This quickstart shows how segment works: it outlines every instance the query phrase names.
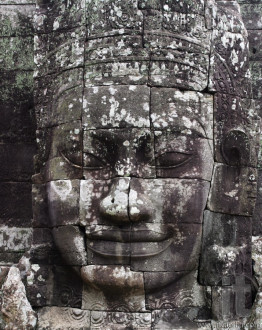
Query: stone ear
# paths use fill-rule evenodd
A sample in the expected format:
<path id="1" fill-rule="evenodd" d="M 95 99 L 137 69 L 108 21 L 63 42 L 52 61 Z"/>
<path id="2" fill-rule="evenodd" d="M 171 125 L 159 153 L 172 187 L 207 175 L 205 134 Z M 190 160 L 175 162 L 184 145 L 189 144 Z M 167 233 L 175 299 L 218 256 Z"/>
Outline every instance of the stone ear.
<path id="1" fill-rule="evenodd" d="M 225 137 L 222 144 L 222 153 L 223 157 L 228 165 L 235 166 L 248 166 L 250 159 L 250 142 L 248 137 L 246 133 L 240 130 L 235 129 L 228 132 Z"/>

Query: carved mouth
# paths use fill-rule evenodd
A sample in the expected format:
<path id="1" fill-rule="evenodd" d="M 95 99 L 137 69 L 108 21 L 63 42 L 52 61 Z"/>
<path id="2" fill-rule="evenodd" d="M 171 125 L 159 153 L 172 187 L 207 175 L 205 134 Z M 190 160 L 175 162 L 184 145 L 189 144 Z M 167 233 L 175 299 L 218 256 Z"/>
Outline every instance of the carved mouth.
<path id="1" fill-rule="evenodd" d="M 87 244 L 87 248 L 93 252 L 103 257 L 127 258 L 128 257 L 135 258 L 133 259 L 151 257 L 159 254 L 163 252 L 171 245 L 173 238 L 169 235 L 160 231 L 145 230 L 129 231 L 116 231 L 110 230 L 106 231 L 101 230 L 97 231 L 94 231 L 86 235 L 88 239 Z"/>

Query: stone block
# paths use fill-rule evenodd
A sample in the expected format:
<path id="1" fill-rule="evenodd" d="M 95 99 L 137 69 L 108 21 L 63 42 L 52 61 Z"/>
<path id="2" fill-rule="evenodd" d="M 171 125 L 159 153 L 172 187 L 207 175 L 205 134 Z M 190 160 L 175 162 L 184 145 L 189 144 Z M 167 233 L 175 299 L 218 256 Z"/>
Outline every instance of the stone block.
<path id="1" fill-rule="evenodd" d="M 146 309 L 153 310 L 166 309 L 168 305 L 170 308 L 200 307 L 206 305 L 204 287 L 199 285 L 197 281 L 197 271 L 193 271 L 191 272 L 144 272 L 145 283 L 146 301 Z"/>
<path id="2" fill-rule="evenodd" d="M 250 53 L 249 59 L 252 61 L 261 61 L 262 59 L 262 41 L 261 30 L 250 30 L 248 31 L 249 47 L 249 55 Z"/>
<path id="3" fill-rule="evenodd" d="M 186 1 L 182 4 L 168 0 L 163 1 L 162 3 L 154 0 L 138 0 L 138 8 L 145 10 L 151 9 L 158 10 L 162 10 L 165 12 L 172 12 L 185 13 L 189 12 L 196 13 L 204 15 L 204 4 L 196 0 Z"/>
<path id="4" fill-rule="evenodd" d="M 68 31 L 64 31 L 54 32 L 46 34 L 39 34 L 34 37 L 34 61 L 36 65 L 35 76 L 41 77 L 45 75 L 64 71 L 65 70 L 72 69 L 84 65 L 84 47 L 85 31 L 84 27 L 80 27 L 73 30 Z"/>
<path id="5" fill-rule="evenodd" d="M 256 202 L 254 212 L 252 219 L 252 235 L 257 236 L 261 235 L 262 233 L 261 215 L 262 209 L 262 171 L 260 170 L 259 169 L 258 174 L 257 189 Z"/>
<path id="6" fill-rule="evenodd" d="M 48 204 L 46 188 L 46 184 L 33 184 L 32 187 L 32 201 L 33 215 L 33 219 L 32 223 L 33 227 L 48 227 L 51 225 L 49 217 Z"/>
<path id="7" fill-rule="evenodd" d="M 32 2 L 26 1 L 22 6 L 23 1 L 18 0 L 16 4 L 15 1 L 1 1 L 0 10 L 0 21 L 1 19 L 0 28 L 0 36 L 8 37 L 13 36 L 24 36 L 33 35 L 33 16 L 35 8 Z"/>
<path id="8" fill-rule="evenodd" d="M 81 120 L 82 110 L 83 68 L 77 68 L 54 74 L 41 77 L 35 80 L 35 107 L 37 123 L 38 128 L 43 127 L 51 127 L 66 123 L 69 123 L 73 121 Z"/>
<path id="9" fill-rule="evenodd" d="M 169 329 L 180 329 L 178 328 L 187 329 L 192 329 L 196 330 L 198 329 L 205 330 L 212 330 L 209 320 L 205 322 L 201 321 L 197 322 L 199 315 L 202 319 L 202 314 L 206 314 L 208 313 L 201 308 L 197 307 L 189 308 L 181 308 L 156 310 L 152 314 L 152 318 L 153 322 L 152 327 L 153 330 L 164 329 L 168 330 Z"/>
<path id="10" fill-rule="evenodd" d="M 85 180 L 80 180 L 80 191 L 79 212 L 79 216 L 80 224 L 84 226 L 86 225 L 107 224 L 107 222 L 102 220 L 100 216 L 100 203 L 107 195 L 109 191 L 110 181 L 98 180 L 89 179 Z M 128 205 L 125 203 L 126 207 Z"/>
<path id="11" fill-rule="evenodd" d="M 66 330 L 79 329 L 87 330 L 90 329 L 90 311 L 73 308 L 65 307 L 58 307 L 43 307 L 38 310 L 38 326 L 39 330 L 47 329 L 60 330 L 61 328 Z"/>
<path id="12" fill-rule="evenodd" d="M 79 223 L 79 206 L 80 184 L 80 180 L 58 180 L 47 183 L 47 193 L 49 213 L 51 224 L 51 226 L 57 227 L 55 226 L 75 225 Z"/>
<path id="13" fill-rule="evenodd" d="M 231 284 L 235 277 L 242 275 L 242 274 L 248 278 L 252 278 L 251 242 L 252 228 L 252 219 L 248 217 L 228 215 L 228 214 L 215 213 L 205 210 L 202 248 L 199 279 L 201 284 L 206 285 L 223 285 L 222 280 L 226 276 L 229 280 L 229 284 Z"/>
<path id="14" fill-rule="evenodd" d="M 135 224 L 139 220 L 144 220 L 145 223 L 152 223 L 165 225 L 168 224 L 175 226 L 181 223 L 202 223 L 203 210 L 205 209 L 210 183 L 193 179 L 177 179 L 173 178 L 167 179 L 153 179 L 143 180 L 145 179 L 131 178 L 129 198 L 130 218 Z"/>
<path id="15" fill-rule="evenodd" d="M 127 129 L 101 129 L 84 131 L 83 143 L 84 159 L 84 177 L 87 178 L 102 179 L 106 180 L 110 177 L 121 176 L 135 176 L 148 178 L 155 177 L 155 171 L 152 165 L 154 158 L 154 150 L 153 135 L 149 128 L 141 129 L 137 128 Z"/>
<path id="16" fill-rule="evenodd" d="M 1 160 L 0 169 L 0 181 L 30 181 L 32 175 L 34 171 L 33 166 L 33 156 L 36 151 L 35 145 L 31 144 L 10 144 L 0 144 L 0 156 Z"/>
<path id="17" fill-rule="evenodd" d="M 34 264 L 39 264 L 46 265 L 50 264 L 57 263 L 61 264 L 62 261 L 61 256 L 56 247 L 53 238 L 51 229 L 47 228 L 34 228 L 33 231 L 32 244 L 30 250 L 30 262 Z"/>
<path id="18" fill-rule="evenodd" d="M 31 191 L 31 183 L 19 182 L 0 182 L 0 218 L 5 219 L 20 219 L 22 223 L 24 219 L 32 219 Z"/>
<path id="19" fill-rule="evenodd" d="M 85 2 L 78 0 L 74 1 L 74 3 L 64 3 L 63 0 L 56 1 L 52 0 L 47 2 L 37 0 L 36 7 L 36 12 L 34 16 L 34 25 L 36 32 L 41 33 L 49 33 L 53 31 L 65 30 L 69 30 L 75 27 L 80 26 L 85 24 Z"/>
<path id="20" fill-rule="evenodd" d="M 33 310 L 26 296 L 25 286 L 22 282 L 19 269 L 13 265 L 10 269 L 5 282 L 2 287 L 1 312 L 3 313 L 6 324 L 5 328 L 16 329 L 14 328 L 29 329 L 33 329 L 36 327 L 37 321 L 36 313 Z"/>
<path id="21" fill-rule="evenodd" d="M 30 70 L 32 71 L 34 67 L 33 52 L 33 36 L 27 37 L 18 37 L 8 37 L 0 38 L 0 47 L 1 51 L 0 60 L 0 70 Z"/>
<path id="22" fill-rule="evenodd" d="M 253 214 L 256 200 L 257 188 L 257 170 L 250 167 L 246 167 L 230 166 L 216 163 L 215 165 L 208 202 L 208 209 L 215 212 L 225 213 L 235 215 L 252 216 Z"/>
<path id="23" fill-rule="evenodd" d="M 107 87 L 103 86 L 88 88 L 85 89 L 83 115 L 83 124 L 85 129 L 108 128 L 117 128 L 134 127 L 141 128 L 150 127 L 149 113 L 150 93 L 150 88 L 146 86 L 139 86 L 131 85 L 129 86 L 125 86 Z"/>
<path id="24" fill-rule="evenodd" d="M 89 39 L 95 39 L 101 37 L 113 35 L 132 34 L 141 34 L 143 30 L 143 15 L 141 11 L 137 7 L 137 0 L 132 0 L 128 2 L 124 2 L 120 0 L 108 0 L 101 2 L 96 0 L 95 7 L 93 2 L 87 1 L 86 9 L 88 14 L 87 15 L 87 34 Z"/>
<path id="25" fill-rule="evenodd" d="M 151 330 L 151 313 L 139 313 L 117 312 L 109 312 L 91 311 L 91 325 L 92 329 L 97 329 L 106 328 L 114 330 L 135 329 L 147 330 Z"/>
<path id="26" fill-rule="evenodd" d="M 26 283 L 27 296 L 32 306 L 37 307 L 41 307 L 51 305 L 51 306 L 66 307 L 80 308 L 82 299 L 82 284 L 79 273 L 79 268 L 68 266 L 53 266 L 53 267 L 44 265 L 32 264 L 30 273 L 27 277 L 27 285 Z"/>
<path id="27" fill-rule="evenodd" d="M 145 301 L 144 286 L 143 273 L 130 271 L 130 267 L 108 265 L 104 266 L 94 265 L 96 266 L 90 266 L 82 267 L 81 276 L 85 283 L 84 287 L 82 307 L 84 309 L 105 311 L 134 312 L 140 312 L 145 311 Z"/>
<path id="28" fill-rule="evenodd" d="M 191 6 L 193 2 L 189 3 L 178 4 L 170 1 L 166 1 L 158 5 L 154 2 L 147 2 L 139 5 L 145 7 L 144 16 L 144 45 L 149 54 L 151 59 L 149 71 L 149 81 L 152 86 L 176 87 L 186 89 L 192 89 L 198 91 L 204 90 L 207 85 L 208 75 L 208 55 L 211 35 L 206 26 L 203 14 L 204 9 L 201 3 L 195 4 L 193 11 Z"/>
<path id="29" fill-rule="evenodd" d="M 215 97 L 214 119 L 215 121 L 214 131 L 215 153 L 215 158 L 217 162 L 223 162 L 235 166 L 248 166 L 257 167 L 257 156 L 259 148 L 259 143 L 260 121 L 255 112 L 255 103 L 250 99 L 242 99 L 238 97 L 226 94 L 217 93 Z"/>
<path id="30" fill-rule="evenodd" d="M 186 134 L 194 134 L 205 138 L 212 139 L 213 137 L 213 98 L 211 94 L 199 93 L 192 91 L 181 91 L 174 89 L 160 88 L 152 88 L 151 99 L 151 118 L 154 129 L 161 130 L 165 130 L 169 129 Z"/>
<path id="31" fill-rule="evenodd" d="M 53 287 L 53 277 L 52 273 L 51 268 L 45 265 L 32 264 L 29 272 L 26 279 L 26 290 L 28 299 L 30 303 L 33 307 L 38 307 L 45 306 L 51 304 L 52 293 Z"/>
<path id="32" fill-rule="evenodd" d="M 0 229 L 0 252 L 23 252 L 29 249 L 31 244 L 32 236 L 32 229 L 30 228 L 19 228 L 13 227 L 1 226 Z"/>
<path id="33" fill-rule="evenodd" d="M 5 103 L 4 107 L 10 107 L 10 112 L 13 116 L 13 112 L 17 112 L 20 116 L 20 112 L 17 110 L 25 111 L 24 107 L 29 110 L 29 114 L 32 116 L 30 112 L 33 108 L 33 103 L 32 99 L 33 93 L 33 71 L 8 70 L 2 69 L 0 72 L 1 76 L 0 87 L 1 103 Z M 3 106 L 1 104 L 1 112 Z M 22 119 L 26 120 L 27 117 L 26 117 Z M 12 107 L 16 107 L 13 110 Z M 25 120 L 25 125 L 27 124 Z"/>
<path id="34" fill-rule="evenodd" d="M 77 266 L 82 265 L 87 265 L 87 256 L 84 239 L 84 234 L 79 227 L 73 226 L 62 226 L 64 227 L 53 228 L 52 232 L 55 244 L 60 252 L 62 257 L 65 261 L 67 265 Z"/>
<path id="35" fill-rule="evenodd" d="M 180 178 L 201 179 L 211 181 L 213 166 L 213 144 L 210 140 L 190 135 L 180 135 L 179 133 L 171 131 L 155 131 L 155 153 L 156 175 L 157 177 L 168 178 Z"/>
<path id="36" fill-rule="evenodd" d="M 262 65 L 261 61 L 251 61 L 250 64 L 251 75 L 252 87 L 253 97 L 256 99 L 261 99 L 262 97 L 261 87 L 262 75 Z"/>
<path id="37" fill-rule="evenodd" d="M 241 4 L 241 11 L 244 23 L 247 29 L 253 30 L 258 29 L 262 29 L 262 21 L 261 17 L 262 5 L 261 3 L 253 3 L 247 2 L 249 3 Z"/>

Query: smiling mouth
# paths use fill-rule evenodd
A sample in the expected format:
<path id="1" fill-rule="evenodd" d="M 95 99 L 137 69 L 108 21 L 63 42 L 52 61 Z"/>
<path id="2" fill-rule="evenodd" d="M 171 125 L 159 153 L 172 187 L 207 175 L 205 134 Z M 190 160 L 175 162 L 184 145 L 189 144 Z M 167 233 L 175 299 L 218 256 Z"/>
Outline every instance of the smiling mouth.
<path id="1" fill-rule="evenodd" d="M 170 246 L 174 239 L 171 235 L 161 231 L 145 230 L 125 231 L 103 230 L 97 230 L 87 234 L 87 248 L 98 255 L 108 258 L 112 257 L 121 258 L 130 257 L 134 259 L 152 257 L 157 255 L 165 251 Z"/>

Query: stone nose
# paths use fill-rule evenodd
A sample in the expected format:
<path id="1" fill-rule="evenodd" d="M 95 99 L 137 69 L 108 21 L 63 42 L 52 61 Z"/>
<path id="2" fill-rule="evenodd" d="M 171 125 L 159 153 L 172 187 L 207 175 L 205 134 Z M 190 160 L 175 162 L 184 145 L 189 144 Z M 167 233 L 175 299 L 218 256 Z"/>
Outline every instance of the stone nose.
<path id="1" fill-rule="evenodd" d="M 130 178 L 116 178 L 113 183 L 107 195 L 100 203 L 100 213 L 102 217 L 106 219 L 115 223 L 122 224 L 126 223 L 130 221 L 128 211 L 128 199 L 130 183 Z"/>
<path id="2" fill-rule="evenodd" d="M 129 217 L 131 222 L 144 221 L 148 221 L 153 218 L 152 217 L 153 209 L 153 205 L 151 201 L 145 193 L 143 189 L 139 183 L 139 179 L 133 178 L 130 185 L 129 194 Z"/>
<path id="3" fill-rule="evenodd" d="M 148 221 L 152 217 L 153 207 L 152 203 L 149 198 L 145 195 L 141 186 L 138 179 L 132 178 L 116 178 L 113 182 L 107 195 L 101 200 L 100 205 L 100 213 L 103 218 L 111 222 L 119 224 L 126 224 L 130 222 L 144 221 Z"/>

